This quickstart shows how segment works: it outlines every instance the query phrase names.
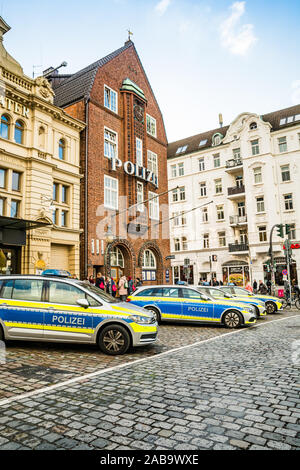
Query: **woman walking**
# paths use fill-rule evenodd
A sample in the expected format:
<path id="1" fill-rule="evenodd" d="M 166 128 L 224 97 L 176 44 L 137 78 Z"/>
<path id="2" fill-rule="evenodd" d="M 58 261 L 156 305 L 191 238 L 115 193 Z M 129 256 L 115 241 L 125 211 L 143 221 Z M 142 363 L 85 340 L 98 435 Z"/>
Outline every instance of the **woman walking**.
<path id="1" fill-rule="evenodd" d="M 119 282 L 119 290 L 120 300 L 125 302 L 128 295 L 128 285 L 127 281 L 126 276 L 123 275 L 120 279 Z"/>

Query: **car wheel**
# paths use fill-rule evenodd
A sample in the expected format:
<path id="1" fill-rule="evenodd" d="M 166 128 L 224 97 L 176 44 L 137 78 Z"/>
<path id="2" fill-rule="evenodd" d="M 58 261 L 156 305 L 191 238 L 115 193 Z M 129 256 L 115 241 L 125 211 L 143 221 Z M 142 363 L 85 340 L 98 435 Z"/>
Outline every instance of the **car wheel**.
<path id="1" fill-rule="evenodd" d="M 157 323 L 160 323 L 161 322 L 161 318 L 160 313 L 155 307 L 146 307 L 147 310 L 151 312 L 152 312 L 155 317 Z"/>
<path id="2" fill-rule="evenodd" d="M 257 320 L 260 316 L 260 312 L 259 309 L 256 305 L 252 304 L 251 304 L 255 311 L 256 318 Z"/>
<path id="3" fill-rule="evenodd" d="M 268 314 L 272 314 L 276 312 L 276 305 L 272 302 L 267 302 L 266 305 L 266 310 Z"/>
<path id="4" fill-rule="evenodd" d="M 2 327 L 0 325 L 0 341 L 4 341 L 4 335 Z"/>
<path id="5" fill-rule="evenodd" d="M 130 337 L 128 332 L 125 328 L 120 325 L 113 324 L 103 328 L 103 329 L 100 333 L 98 341 L 99 346 L 102 352 L 109 355 L 118 355 L 126 353 L 130 345 Z"/>
<path id="6" fill-rule="evenodd" d="M 242 323 L 242 319 L 239 313 L 235 311 L 230 311 L 225 313 L 223 318 L 223 322 L 226 328 L 236 328 L 240 327 Z"/>

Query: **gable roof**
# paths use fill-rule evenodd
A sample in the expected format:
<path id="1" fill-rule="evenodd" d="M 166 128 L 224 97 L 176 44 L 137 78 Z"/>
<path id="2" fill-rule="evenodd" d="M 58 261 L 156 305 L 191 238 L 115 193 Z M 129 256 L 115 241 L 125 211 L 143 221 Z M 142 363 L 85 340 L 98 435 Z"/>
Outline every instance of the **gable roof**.
<path id="1" fill-rule="evenodd" d="M 215 129 L 189 137 L 173 142 L 168 145 L 168 158 L 173 158 L 199 151 L 206 148 L 212 147 L 212 138 L 214 134 L 221 133 L 225 137 L 226 133 L 230 126 L 225 126 L 223 127 L 219 127 Z M 300 124 L 300 120 L 283 124 L 279 124 L 282 119 L 300 114 L 300 104 L 294 106 L 259 116 L 265 122 L 269 122 L 272 127 L 271 132 L 277 131 L 295 124 Z M 187 146 L 184 152 L 176 153 L 179 147 L 183 147 Z M 200 142 L 207 140 L 207 142 L 203 145 L 199 146 Z M 221 145 L 215 147 L 217 153 Z"/>
<path id="2" fill-rule="evenodd" d="M 54 89 L 55 93 L 54 104 L 59 107 L 65 107 L 88 96 L 91 90 L 98 69 L 119 55 L 133 45 L 132 41 L 127 41 L 124 46 L 111 53 L 72 75 L 64 80 Z"/>

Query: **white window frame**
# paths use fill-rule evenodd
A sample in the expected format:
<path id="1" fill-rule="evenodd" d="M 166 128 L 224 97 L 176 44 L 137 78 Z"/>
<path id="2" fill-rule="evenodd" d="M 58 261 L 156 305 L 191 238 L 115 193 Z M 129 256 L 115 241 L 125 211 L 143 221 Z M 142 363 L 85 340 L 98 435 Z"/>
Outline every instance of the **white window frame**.
<path id="1" fill-rule="evenodd" d="M 253 169 L 254 181 L 255 185 L 256 184 L 262 183 L 262 167 L 257 167 Z M 258 178 L 258 182 L 257 180 Z"/>
<path id="2" fill-rule="evenodd" d="M 206 233 L 204 234 L 203 235 L 203 248 L 205 249 L 209 248 L 209 235 L 210 234 Z"/>
<path id="3" fill-rule="evenodd" d="M 117 178 L 113 178 L 107 175 L 104 175 L 104 207 L 110 209 L 114 210 L 118 210 L 118 180 Z M 115 202 L 115 204 L 113 204 L 111 194 L 110 195 L 108 199 L 107 196 L 108 192 L 116 195 Z M 112 183 L 116 183 L 116 188 L 112 188 Z"/>
<path id="4" fill-rule="evenodd" d="M 261 213 L 265 212 L 265 203 L 264 196 L 257 196 L 256 199 L 256 209 L 257 213 Z M 258 201 L 258 199 L 262 199 L 262 201 Z"/>
<path id="5" fill-rule="evenodd" d="M 149 218 L 153 220 L 159 220 L 159 197 L 154 198 L 156 199 L 151 199 L 158 195 L 157 194 L 149 191 L 148 193 L 149 205 Z"/>
<path id="6" fill-rule="evenodd" d="M 267 228 L 264 224 L 264 226 L 260 226 L 258 227 L 259 241 L 262 242 L 267 242 Z M 265 230 L 262 230 L 263 229 Z"/>
<path id="7" fill-rule="evenodd" d="M 138 166 L 143 167 L 143 142 L 141 138 L 136 137 L 136 163 Z"/>
<path id="8" fill-rule="evenodd" d="M 144 186 L 142 182 L 138 181 L 137 182 L 137 193 L 136 191 L 137 197 L 137 210 L 141 212 L 144 212 Z"/>
<path id="9" fill-rule="evenodd" d="M 171 177 L 173 178 L 177 177 L 177 168 L 176 163 L 175 165 L 171 165 L 170 167 L 171 171 Z"/>
<path id="10" fill-rule="evenodd" d="M 146 114 L 146 124 L 147 134 L 148 134 L 156 138 L 157 136 L 157 130 L 156 123 L 156 119 L 151 116 L 148 114 Z M 154 129 L 153 127 L 154 125 Z"/>
<path id="11" fill-rule="evenodd" d="M 182 163 L 178 163 L 178 176 L 184 176 L 184 162 L 180 162 Z"/>
<path id="12" fill-rule="evenodd" d="M 226 247 L 226 231 L 221 231 L 223 232 L 218 232 L 219 246 L 222 247 Z"/>
<path id="13" fill-rule="evenodd" d="M 143 255 L 142 268 L 145 269 L 157 269 L 156 258 L 152 250 L 148 249 L 145 249 Z"/>
<path id="14" fill-rule="evenodd" d="M 148 150 L 147 153 L 147 169 L 151 171 L 157 176 L 158 176 L 158 161 L 157 154 L 150 150 Z"/>
<path id="15" fill-rule="evenodd" d="M 278 143 L 279 153 L 283 153 L 288 151 L 287 146 L 287 140 L 286 136 L 284 136 L 279 138 L 278 139 Z"/>
<path id="16" fill-rule="evenodd" d="M 214 154 L 213 157 L 214 164 L 214 168 L 219 168 L 221 165 L 221 161 L 220 154 Z"/>
<path id="17" fill-rule="evenodd" d="M 251 148 L 252 156 L 258 155 L 260 153 L 259 144 L 259 139 L 256 139 L 251 141 Z"/>
<path id="18" fill-rule="evenodd" d="M 207 195 L 207 189 L 206 182 L 201 182 L 199 183 L 200 189 L 200 196 L 202 197 L 206 197 Z"/>
<path id="19" fill-rule="evenodd" d="M 291 181 L 290 169 L 290 165 L 289 164 L 285 164 L 280 167 L 281 171 L 281 180 L 282 182 L 286 182 Z M 284 179 L 283 175 L 285 174 L 286 176 L 288 173 L 288 179 Z"/>
<path id="20" fill-rule="evenodd" d="M 217 205 L 216 207 L 217 215 L 217 219 L 218 221 L 222 221 L 226 219 L 225 218 L 224 206 L 222 203 L 221 205 Z M 220 217 L 220 215 L 222 215 L 223 213 L 223 217 Z"/>
<path id="21" fill-rule="evenodd" d="M 118 157 L 118 133 L 109 128 L 105 126 L 104 129 L 104 156 L 109 159 Z M 106 154 L 106 142 L 109 147 L 110 151 L 112 149 L 110 148 L 115 148 L 115 152 L 113 156 L 111 153 L 111 151 L 107 152 L 110 154 Z M 106 134 L 106 132 L 115 136 L 115 141 L 109 137 L 107 139 Z"/>
<path id="22" fill-rule="evenodd" d="M 118 112 L 118 93 L 114 90 L 105 84 L 104 85 L 104 106 L 108 109 L 117 114 Z M 108 102 L 109 100 L 108 106 L 106 103 L 106 88 L 109 92 L 109 97 Z M 112 94 L 116 95 L 115 96 L 115 110 L 114 107 L 112 105 L 113 100 L 112 99 Z"/>
<path id="23" fill-rule="evenodd" d="M 204 157 L 198 159 L 198 164 L 199 170 L 200 172 L 205 171 L 205 161 Z"/>
<path id="24" fill-rule="evenodd" d="M 288 193 L 283 195 L 284 203 L 284 209 L 285 211 L 289 211 L 294 210 L 293 194 L 292 193 Z M 287 207 L 287 205 L 290 206 L 292 207 Z"/>
<path id="25" fill-rule="evenodd" d="M 219 178 L 213 181 L 215 181 L 215 194 L 222 194 L 223 190 L 222 182 L 222 178 Z"/>

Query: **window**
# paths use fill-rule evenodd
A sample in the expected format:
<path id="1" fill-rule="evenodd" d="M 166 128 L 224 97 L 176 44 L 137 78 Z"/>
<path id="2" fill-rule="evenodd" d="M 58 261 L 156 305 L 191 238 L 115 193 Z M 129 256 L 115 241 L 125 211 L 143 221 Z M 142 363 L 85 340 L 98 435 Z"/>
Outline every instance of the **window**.
<path id="1" fill-rule="evenodd" d="M 208 210 L 207 208 L 203 208 L 202 211 L 202 221 L 204 222 L 208 222 Z"/>
<path id="2" fill-rule="evenodd" d="M 184 163 L 179 163 L 178 166 L 178 176 L 183 176 L 184 174 Z"/>
<path id="3" fill-rule="evenodd" d="M 62 227 L 66 227 L 67 225 L 67 223 L 68 211 L 63 210 L 62 212 L 61 210 L 61 225 Z"/>
<path id="4" fill-rule="evenodd" d="M 205 169 L 205 167 L 204 158 L 201 158 L 198 160 L 199 164 L 199 171 L 204 171 Z"/>
<path id="5" fill-rule="evenodd" d="M 206 182 L 201 182 L 200 185 L 200 196 L 206 196 L 207 194 L 206 186 Z"/>
<path id="6" fill-rule="evenodd" d="M 259 232 L 259 241 L 262 242 L 266 242 L 267 240 L 267 233 L 266 226 L 261 226 L 261 228 L 260 226 L 258 230 Z"/>
<path id="7" fill-rule="evenodd" d="M 57 225 L 58 211 L 59 210 L 55 209 L 52 212 L 52 223 L 55 225 Z"/>
<path id="8" fill-rule="evenodd" d="M 144 204 L 143 206 L 144 198 L 144 190 L 143 183 L 139 182 L 137 182 L 137 210 L 141 212 L 145 211 L 144 210 Z"/>
<path id="9" fill-rule="evenodd" d="M 173 223 L 175 227 L 180 226 L 186 225 L 186 218 L 183 212 L 173 212 L 172 215 Z"/>
<path id="10" fill-rule="evenodd" d="M 296 225 L 294 224 L 290 224 L 290 237 L 293 241 L 294 240 L 296 239 Z"/>
<path id="11" fill-rule="evenodd" d="M 61 202 L 63 203 L 67 203 L 68 201 L 68 188 L 69 190 L 68 186 L 62 185 L 61 192 Z"/>
<path id="12" fill-rule="evenodd" d="M 1 168 L 0 169 L 0 188 L 5 188 L 6 182 L 6 170 Z"/>
<path id="13" fill-rule="evenodd" d="M 214 168 L 216 168 L 220 167 L 220 154 L 217 154 L 213 156 L 214 166 Z"/>
<path id="14" fill-rule="evenodd" d="M 224 206 L 222 205 L 220 205 L 216 207 L 217 211 L 217 220 L 224 220 Z"/>
<path id="15" fill-rule="evenodd" d="M 207 139 L 204 139 L 200 141 L 199 145 L 200 146 L 198 147 L 203 146 L 207 143 Z"/>
<path id="16" fill-rule="evenodd" d="M 171 177 L 176 177 L 177 175 L 177 166 L 175 165 L 171 165 Z"/>
<path id="17" fill-rule="evenodd" d="M 124 266 L 124 257 L 122 251 L 117 247 L 113 247 L 110 254 L 110 262 L 111 266 L 119 267 L 123 268 Z"/>
<path id="18" fill-rule="evenodd" d="M 211 143 L 215 146 L 220 144 L 221 140 L 221 136 L 218 134 L 213 137 L 213 142 Z"/>
<path id="19" fill-rule="evenodd" d="M 12 299 L 26 301 L 35 301 L 40 302 L 42 293 L 43 281 L 41 280 L 24 280 L 26 279 L 19 280 L 15 279 L 14 286 L 12 293 Z"/>
<path id="20" fill-rule="evenodd" d="M 261 183 L 262 181 L 262 174 L 261 167 L 258 167 L 253 169 L 254 177 L 254 182 L 257 183 Z"/>
<path id="21" fill-rule="evenodd" d="M 183 297 L 186 298 L 194 299 L 198 299 L 200 300 L 202 298 L 200 292 L 198 292 L 192 289 L 184 289 L 186 288 L 182 289 L 183 293 Z"/>
<path id="22" fill-rule="evenodd" d="M 219 232 L 218 234 L 219 242 L 219 246 L 221 247 L 225 247 L 226 245 L 226 232 Z"/>
<path id="23" fill-rule="evenodd" d="M 286 152 L 287 150 L 287 142 L 286 137 L 282 137 L 278 139 L 279 152 L 282 153 L 282 152 Z"/>
<path id="24" fill-rule="evenodd" d="M 65 143 L 64 139 L 60 139 L 59 142 L 59 158 L 60 160 L 64 160 L 65 158 Z"/>
<path id="25" fill-rule="evenodd" d="M 240 148 L 236 148 L 234 149 L 233 150 L 233 156 L 234 160 L 239 160 L 241 159 Z"/>
<path id="26" fill-rule="evenodd" d="M 177 288 L 163 288 L 163 296 L 166 297 L 171 297 L 178 298 L 179 296 L 179 289 Z"/>
<path id="27" fill-rule="evenodd" d="M 259 142 L 258 140 L 255 140 L 251 141 L 252 156 L 253 155 L 258 155 L 260 153 L 259 150 Z"/>
<path id="28" fill-rule="evenodd" d="M 146 268 L 155 269 L 156 267 L 156 259 L 154 254 L 151 250 L 147 249 L 146 249 L 143 254 L 143 263 L 142 267 L 148 269 Z"/>
<path id="29" fill-rule="evenodd" d="M 106 86 L 104 86 L 104 104 L 107 108 L 116 113 L 117 113 L 117 93 L 113 90 L 110 88 Z"/>
<path id="30" fill-rule="evenodd" d="M 118 180 L 114 178 L 104 175 L 104 205 L 105 207 L 110 209 L 117 210 L 118 208 Z"/>
<path id="31" fill-rule="evenodd" d="M 237 204 L 238 208 L 238 216 L 240 217 L 244 217 L 246 214 L 245 206 L 245 202 L 240 202 Z"/>
<path id="32" fill-rule="evenodd" d="M 182 250 L 187 250 L 188 248 L 187 239 L 186 237 L 182 237 Z"/>
<path id="33" fill-rule="evenodd" d="M 240 229 L 239 233 L 240 237 L 240 243 L 243 244 L 247 244 L 248 242 L 248 238 L 247 229 Z"/>
<path id="34" fill-rule="evenodd" d="M 138 138 L 136 138 L 136 164 L 141 167 L 143 166 L 143 149 L 142 140 Z"/>
<path id="35" fill-rule="evenodd" d="M 104 131 L 104 156 L 110 158 L 116 158 L 117 156 L 117 135 L 116 133 L 105 128 Z"/>
<path id="36" fill-rule="evenodd" d="M 73 285 L 57 281 L 49 281 L 49 302 L 54 303 L 58 303 L 72 305 L 77 305 L 77 300 L 85 298 L 85 293 Z"/>
<path id="37" fill-rule="evenodd" d="M 19 213 L 19 205 L 20 205 L 19 201 L 15 200 L 11 200 L 10 209 L 11 207 L 10 213 L 10 217 L 18 217 Z"/>
<path id="38" fill-rule="evenodd" d="M 158 163 L 157 154 L 156 154 L 148 149 L 147 156 L 147 168 L 151 171 L 157 176 L 158 174 Z"/>
<path id="39" fill-rule="evenodd" d="M 208 235 L 207 233 L 203 235 L 203 248 L 209 248 L 209 233 Z"/>
<path id="40" fill-rule="evenodd" d="M 159 220 L 159 199 L 155 193 L 149 191 L 149 213 L 149 217 L 150 219 Z"/>
<path id="41" fill-rule="evenodd" d="M 257 129 L 257 123 L 256 122 L 252 122 L 249 127 L 251 131 L 252 130 Z"/>
<path id="42" fill-rule="evenodd" d="M 292 194 L 288 194 L 284 195 L 284 200 L 285 210 L 292 210 L 293 208 L 293 201 Z"/>
<path id="43" fill-rule="evenodd" d="M 16 120 L 15 127 L 14 138 L 16 143 L 21 144 L 23 144 L 24 128 L 24 126 L 22 122 L 18 120 L 17 122 Z"/>
<path id="44" fill-rule="evenodd" d="M 180 240 L 179 238 L 175 238 L 174 241 L 174 251 L 180 251 Z"/>
<path id="45" fill-rule="evenodd" d="M 172 191 L 172 196 L 173 202 L 184 201 L 185 199 L 185 186 L 179 188 L 177 188 Z"/>
<path id="46" fill-rule="evenodd" d="M 239 175 L 235 177 L 236 185 L 236 187 L 242 188 L 243 186 L 243 176 L 241 175 Z"/>
<path id="47" fill-rule="evenodd" d="M 0 215 L 3 216 L 4 214 L 5 200 L 4 198 L 0 198 Z"/>
<path id="48" fill-rule="evenodd" d="M 177 152 L 176 150 L 176 154 L 182 153 L 185 152 L 188 146 L 189 145 L 183 145 L 185 146 L 178 147 Z"/>
<path id="49" fill-rule="evenodd" d="M 58 195 L 59 187 L 58 183 L 53 183 L 53 201 L 56 201 L 57 203 L 58 199 Z"/>
<path id="50" fill-rule="evenodd" d="M 281 166 L 281 172 L 282 182 L 289 181 L 290 181 L 290 172 L 289 165 L 283 165 L 285 166 Z"/>
<path id="51" fill-rule="evenodd" d="M 147 114 L 146 117 L 146 119 L 147 133 L 153 136 L 154 137 L 156 137 L 156 119 Z"/>
<path id="52" fill-rule="evenodd" d="M 222 193 L 222 179 L 218 179 L 216 180 L 215 181 L 215 190 L 216 194 L 218 194 Z"/>
<path id="53" fill-rule="evenodd" d="M 12 190 L 15 191 L 19 191 L 20 189 L 20 173 L 13 171 L 12 174 Z"/>
<path id="54" fill-rule="evenodd" d="M 261 196 L 256 198 L 257 211 L 258 213 L 263 212 L 265 211 L 264 196 Z"/>
<path id="55" fill-rule="evenodd" d="M 9 126 L 10 122 L 8 117 L 4 115 L 1 116 L 0 133 L 0 137 L 5 138 L 3 139 L 8 139 L 9 137 Z"/>

